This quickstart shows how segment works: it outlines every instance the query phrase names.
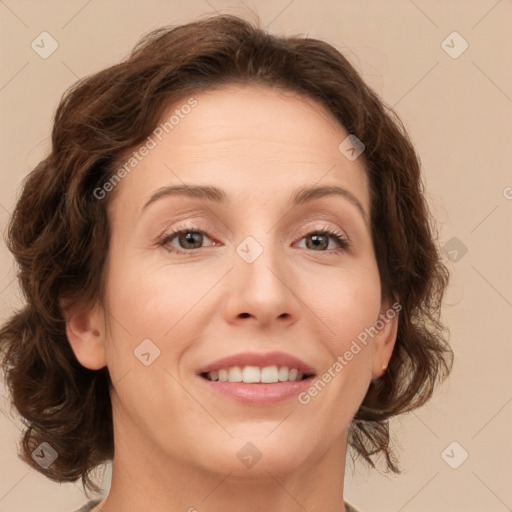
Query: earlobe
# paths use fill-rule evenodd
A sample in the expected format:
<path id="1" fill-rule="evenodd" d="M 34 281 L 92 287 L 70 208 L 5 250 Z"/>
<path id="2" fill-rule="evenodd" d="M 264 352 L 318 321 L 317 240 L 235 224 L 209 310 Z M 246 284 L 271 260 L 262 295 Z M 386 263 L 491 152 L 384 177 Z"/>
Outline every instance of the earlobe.
<path id="1" fill-rule="evenodd" d="M 384 375 L 387 370 L 389 361 L 391 357 L 396 341 L 398 330 L 399 313 L 401 306 L 397 300 L 392 304 L 386 304 L 381 311 L 379 317 L 380 322 L 376 322 L 376 325 L 382 326 L 374 340 L 373 349 L 372 378 L 377 379 Z"/>
<path id="2" fill-rule="evenodd" d="M 66 333 L 67 337 L 75 356 L 81 365 L 92 370 L 97 370 L 106 366 L 105 339 L 103 316 L 102 310 L 95 306 L 91 308 L 63 307 L 63 303 L 61 300 L 61 306 L 66 322 Z"/>

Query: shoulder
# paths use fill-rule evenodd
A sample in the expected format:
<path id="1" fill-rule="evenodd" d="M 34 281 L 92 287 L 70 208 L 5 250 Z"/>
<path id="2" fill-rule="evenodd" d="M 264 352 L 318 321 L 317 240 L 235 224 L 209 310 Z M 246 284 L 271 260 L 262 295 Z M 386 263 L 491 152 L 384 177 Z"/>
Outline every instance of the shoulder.
<path id="1" fill-rule="evenodd" d="M 90 501 L 83 506 L 79 509 L 74 512 L 88 512 L 92 510 L 95 506 L 101 502 L 101 499 L 97 499 L 97 500 Z"/>
<path id="2" fill-rule="evenodd" d="M 87 512 L 91 510 L 95 506 L 102 501 L 99 499 L 100 500 L 90 501 L 82 507 L 79 509 L 74 512 Z M 359 512 L 353 506 L 348 503 L 344 502 L 345 506 L 346 512 Z"/>

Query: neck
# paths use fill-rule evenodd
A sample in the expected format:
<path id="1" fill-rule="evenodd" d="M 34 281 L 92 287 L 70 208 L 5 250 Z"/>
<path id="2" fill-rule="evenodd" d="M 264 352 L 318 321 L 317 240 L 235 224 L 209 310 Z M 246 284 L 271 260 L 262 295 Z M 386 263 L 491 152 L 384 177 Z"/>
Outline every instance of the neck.
<path id="1" fill-rule="evenodd" d="M 222 473 L 178 460 L 152 444 L 149 439 L 126 431 L 116 432 L 115 444 L 115 454 L 112 466 L 112 479 L 109 494 L 93 511 L 103 512 L 148 510 L 152 512 L 197 511 L 218 512 L 228 510 L 243 510 L 247 512 L 302 512 L 306 510 L 321 510 L 325 512 L 345 512 L 343 501 L 343 486 L 345 467 L 347 432 L 333 443 L 325 453 L 307 458 L 305 463 L 298 467 L 287 467 L 280 462 L 278 467 L 269 462 L 265 463 L 263 458 L 250 469 L 237 464 L 232 471 Z"/>

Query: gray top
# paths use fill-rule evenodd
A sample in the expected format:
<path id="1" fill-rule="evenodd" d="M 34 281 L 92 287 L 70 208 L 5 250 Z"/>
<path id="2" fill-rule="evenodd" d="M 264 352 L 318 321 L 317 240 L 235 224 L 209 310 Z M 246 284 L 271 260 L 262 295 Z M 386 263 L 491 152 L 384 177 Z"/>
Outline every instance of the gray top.
<path id="1" fill-rule="evenodd" d="M 90 501 L 79 509 L 74 512 L 87 512 L 91 510 L 98 504 L 103 500 L 101 499 L 96 499 L 98 500 L 94 500 Z"/>
<path id="2" fill-rule="evenodd" d="M 103 500 L 99 499 L 94 501 L 90 501 L 82 507 L 76 511 L 74 512 L 89 512 L 95 506 Z M 358 512 L 354 507 L 346 502 L 345 503 L 346 512 Z"/>

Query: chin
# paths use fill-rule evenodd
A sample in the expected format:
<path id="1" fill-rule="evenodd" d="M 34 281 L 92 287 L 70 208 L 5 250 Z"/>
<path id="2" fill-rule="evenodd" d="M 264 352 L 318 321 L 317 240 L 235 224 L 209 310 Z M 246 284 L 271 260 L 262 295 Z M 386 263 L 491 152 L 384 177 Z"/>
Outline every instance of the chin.
<path id="1" fill-rule="evenodd" d="M 257 477 L 268 478 L 268 473 L 273 475 L 293 473 L 302 465 L 306 467 L 310 459 L 315 455 L 309 451 L 305 440 L 297 439 L 293 440 L 282 435 L 272 434 L 268 435 L 268 431 L 264 429 L 265 434 L 261 433 L 262 429 L 255 424 L 255 431 L 259 431 L 257 435 L 240 438 L 236 436 L 232 439 L 224 443 L 220 442 L 213 442 L 201 452 L 201 460 L 197 462 L 208 471 L 225 475 L 231 473 L 230 477 L 246 478 L 248 475 L 252 478 Z M 188 457 L 189 462 L 192 457 Z"/>

